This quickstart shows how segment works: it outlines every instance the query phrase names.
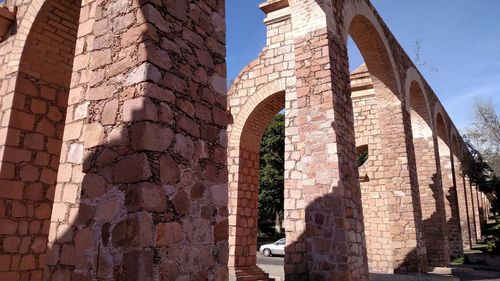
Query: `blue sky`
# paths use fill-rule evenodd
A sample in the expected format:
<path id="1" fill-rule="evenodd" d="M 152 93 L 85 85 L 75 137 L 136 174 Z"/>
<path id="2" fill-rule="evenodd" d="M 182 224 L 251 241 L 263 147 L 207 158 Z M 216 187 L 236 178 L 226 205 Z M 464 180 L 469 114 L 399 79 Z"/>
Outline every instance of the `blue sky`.
<path id="1" fill-rule="evenodd" d="M 483 0 L 479 1 L 463 0 L 372 0 L 373 3 L 386 23 L 410 57 L 414 57 L 416 40 L 421 40 L 421 61 L 426 63 L 430 67 L 418 67 L 436 93 L 458 128 L 463 128 L 469 124 L 471 117 L 471 107 L 476 97 L 493 99 L 497 112 L 500 112 L 500 0 Z M 228 64 L 228 79 L 234 78 L 244 66 L 253 60 L 265 45 L 265 27 L 263 23 L 264 15 L 257 7 L 264 0 L 227 0 Z M 350 44 L 350 61 L 353 69 L 362 62 L 361 54 Z"/>

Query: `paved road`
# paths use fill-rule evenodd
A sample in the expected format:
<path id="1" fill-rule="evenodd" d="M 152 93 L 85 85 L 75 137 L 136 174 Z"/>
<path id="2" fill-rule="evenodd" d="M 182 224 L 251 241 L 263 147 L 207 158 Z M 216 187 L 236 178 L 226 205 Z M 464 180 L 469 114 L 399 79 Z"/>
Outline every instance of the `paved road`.
<path id="1" fill-rule="evenodd" d="M 261 254 L 262 253 L 257 252 L 257 265 L 272 277 L 277 278 L 283 278 L 284 276 L 284 257 L 276 256 L 270 257 L 266 257 Z"/>
<path id="2" fill-rule="evenodd" d="M 257 265 L 266 272 L 270 274 L 270 278 L 271 277 L 283 278 L 284 274 L 284 257 L 264 257 L 261 253 L 257 252 Z M 472 270 L 462 270 L 453 270 L 453 276 L 459 277 L 461 281 L 500 281 L 500 271 Z"/>
<path id="3" fill-rule="evenodd" d="M 499 271 L 495 271 L 477 270 L 477 269 L 472 271 L 466 272 L 468 271 L 463 271 L 453 272 L 453 276 L 459 277 L 461 281 L 500 281 L 500 273 Z"/>
<path id="4" fill-rule="evenodd" d="M 259 253 L 257 253 L 257 264 L 261 265 L 269 265 L 284 266 L 284 257 L 280 256 L 266 257 Z"/>

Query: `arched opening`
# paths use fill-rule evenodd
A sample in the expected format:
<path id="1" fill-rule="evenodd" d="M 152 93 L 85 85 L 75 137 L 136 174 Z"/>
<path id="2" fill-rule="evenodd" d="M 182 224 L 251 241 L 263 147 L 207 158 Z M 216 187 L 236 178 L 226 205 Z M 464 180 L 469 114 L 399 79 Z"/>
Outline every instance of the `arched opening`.
<path id="1" fill-rule="evenodd" d="M 444 194 L 445 202 L 446 221 L 449 251 L 448 255 L 453 259 L 462 256 L 463 252 L 462 245 L 462 238 L 458 206 L 456 186 L 455 185 L 453 165 L 451 154 L 449 131 L 446 123 L 442 114 L 439 111 L 436 116 L 436 133 L 440 164 L 442 185 Z"/>
<path id="2" fill-rule="evenodd" d="M 370 272 L 392 273 L 392 239 L 389 231 L 390 225 L 389 203 L 390 193 L 387 189 L 385 182 L 383 165 L 382 138 L 380 134 L 380 121 L 375 90 L 367 66 L 363 64 L 351 73 L 351 94 L 354 116 L 354 125 L 356 141 L 358 167 L 362 201 L 364 224 L 367 247 L 368 261 Z M 366 152 L 366 159 L 361 167 L 359 161 Z M 356 48 L 353 42 L 350 48 Z"/>
<path id="3" fill-rule="evenodd" d="M 296 148 L 290 146 L 289 128 L 291 120 L 297 117 L 291 110 L 296 99 L 294 66 L 295 62 L 292 21 L 287 1 L 268 1 L 259 6 L 266 16 L 264 20 L 267 32 L 266 45 L 255 59 L 244 68 L 234 80 L 228 92 L 228 106 L 233 119 L 228 128 L 229 208 L 229 265 L 230 278 L 260 280 L 270 277 L 268 273 L 279 271 L 278 277 L 284 275 L 284 261 L 281 257 L 269 258 L 263 257 L 263 252 L 257 254 L 257 245 L 266 244 L 277 241 L 265 236 L 279 225 L 279 223 L 266 227 L 260 218 L 273 216 L 266 209 L 273 209 L 284 216 L 286 212 L 281 206 L 273 208 L 259 208 L 259 204 L 275 204 L 279 201 L 286 202 L 285 186 L 275 186 L 287 181 L 291 176 L 287 172 L 286 161 L 282 168 L 274 170 L 275 175 L 265 174 L 269 161 L 259 154 L 267 149 L 268 139 L 264 140 L 266 144 L 262 146 L 263 136 L 271 121 L 286 107 L 283 119 L 286 135 L 280 145 L 272 154 L 285 152 L 279 159 L 287 160 L 297 156 Z M 279 252 L 270 251 L 272 255 L 284 255 L 284 244 L 277 247 Z M 270 186 L 276 187 L 277 190 L 269 190 Z M 276 180 L 280 183 L 265 182 Z M 276 263 L 268 263 L 272 258 Z M 229 69 L 233 68 L 228 61 Z M 268 193 L 262 192 L 267 188 Z M 288 231 L 283 223 L 284 230 Z M 262 231 L 258 233 L 260 226 Z"/>
<path id="4" fill-rule="evenodd" d="M 429 266 L 446 266 L 448 262 L 447 254 L 448 250 L 448 243 L 446 229 L 446 217 L 444 207 L 444 200 L 442 187 L 438 170 L 438 166 L 434 144 L 431 114 L 429 111 L 428 102 L 421 86 L 417 81 L 411 81 L 409 87 L 408 101 L 410 112 L 413 141 L 419 184 L 419 188 L 422 211 L 423 234 L 426 246 L 427 260 Z"/>
<path id="5" fill-rule="evenodd" d="M 353 39 L 348 44 L 350 57 L 353 52 L 351 49 L 357 47 L 365 63 L 351 73 L 351 96 L 354 114 L 354 126 L 357 146 L 367 145 L 369 149 L 366 163 L 359 169 L 365 232 L 370 272 L 391 273 L 398 271 L 420 271 L 423 267 L 420 252 L 421 245 L 416 236 L 419 231 L 420 212 L 418 202 L 418 198 L 416 178 L 405 170 L 401 169 L 402 165 L 411 165 L 410 150 L 404 136 L 409 134 L 409 128 L 405 127 L 402 99 L 389 51 L 380 34 L 371 21 L 363 15 L 355 15 L 350 22 L 349 34 Z M 413 245 L 400 243 L 410 238 L 390 230 L 400 229 L 404 233 L 403 229 L 408 229 L 408 225 L 414 229 Z M 397 206 L 405 205 L 404 209 Z"/>
<path id="6" fill-rule="evenodd" d="M 19 64 L 19 69 L 12 99 L 12 107 L 10 111 L 9 134 L 10 142 L 5 146 L 1 169 L 1 175 L 8 175 L 8 183 L 0 201 L 5 207 L 6 212 L 2 213 L 0 239 L 3 243 L 0 253 L 3 257 L 2 262 L 9 266 L 11 271 L 9 276 L 17 280 L 41 280 L 47 257 L 47 247 L 52 207 L 56 196 L 65 196 L 61 194 L 55 194 L 55 188 L 61 154 L 62 140 L 66 115 L 79 21 L 81 0 L 48 0 L 42 5 L 35 18 L 25 41 Z"/>
<path id="7" fill-rule="evenodd" d="M 466 194 L 467 194 L 465 182 L 465 178 L 463 172 L 462 161 L 463 157 L 459 142 L 456 134 L 452 134 L 451 140 L 453 160 L 453 166 L 455 179 L 455 183 L 457 194 L 458 207 L 459 207 L 460 224 L 462 235 L 462 240 L 463 250 L 469 250 L 472 246 L 471 231 L 469 223 L 469 218 L 468 207 L 469 203 Z"/>
<path id="8" fill-rule="evenodd" d="M 261 101 L 253 108 L 250 108 L 251 112 L 245 120 L 237 120 L 243 122 L 242 129 L 238 141 L 229 147 L 230 151 L 234 151 L 236 157 L 232 159 L 234 166 L 239 170 L 230 172 L 230 176 L 234 181 L 230 183 L 230 201 L 229 205 L 230 223 L 230 259 L 229 266 L 234 267 L 237 278 L 251 273 L 254 277 L 259 275 L 256 265 L 257 259 L 256 253 L 257 247 L 257 243 L 259 212 L 259 171 L 260 165 L 259 161 L 262 137 L 269 124 L 278 113 L 285 108 L 285 92 L 281 91 L 270 95 L 266 92 L 267 97 Z M 275 252 L 274 254 L 285 254 L 283 253 Z"/>

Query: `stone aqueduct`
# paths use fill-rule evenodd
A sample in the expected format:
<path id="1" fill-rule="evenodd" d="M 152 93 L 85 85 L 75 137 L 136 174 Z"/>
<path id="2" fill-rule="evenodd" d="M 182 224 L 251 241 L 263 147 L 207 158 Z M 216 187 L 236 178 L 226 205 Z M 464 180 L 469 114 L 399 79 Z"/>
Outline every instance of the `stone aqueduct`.
<path id="1" fill-rule="evenodd" d="M 0 280 L 227 280 L 230 273 L 242 278 L 263 273 L 256 267 L 256 239 L 259 143 L 264 129 L 276 112 L 286 109 L 285 225 L 287 241 L 285 264 L 286 280 L 368 280 L 368 272 L 423 272 L 429 267 L 446 266 L 481 237 L 480 223 L 490 205 L 461 172 L 461 164 L 469 156 L 460 135 L 438 99 L 370 3 L 364 0 L 269 0 L 260 7 L 267 15 L 267 45 L 257 59 L 243 70 L 228 93 L 226 89 L 225 32 L 225 0 L 8 0 L 0 16 Z M 367 63 L 349 74 L 346 41 L 351 35 Z M 368 162 L 358 169 L 355 160 L 357 148 L 369 151 Z"/>

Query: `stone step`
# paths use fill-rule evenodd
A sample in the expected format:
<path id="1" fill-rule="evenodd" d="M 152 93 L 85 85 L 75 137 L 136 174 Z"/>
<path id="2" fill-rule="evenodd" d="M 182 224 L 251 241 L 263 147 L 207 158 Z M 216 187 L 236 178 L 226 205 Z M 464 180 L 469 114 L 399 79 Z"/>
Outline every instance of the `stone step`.
<path id="1" fill-rule="evenodd" d="M 232 279 L 230 276 L 230 281 L 274 281 L 274 279 L 270 278 L 269 279 L 269 274 L 268 274 L 258 267 L 256 266 L 252 266 L 248 267 L 236 268 L 232 273 Z"/>

